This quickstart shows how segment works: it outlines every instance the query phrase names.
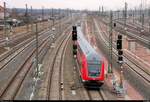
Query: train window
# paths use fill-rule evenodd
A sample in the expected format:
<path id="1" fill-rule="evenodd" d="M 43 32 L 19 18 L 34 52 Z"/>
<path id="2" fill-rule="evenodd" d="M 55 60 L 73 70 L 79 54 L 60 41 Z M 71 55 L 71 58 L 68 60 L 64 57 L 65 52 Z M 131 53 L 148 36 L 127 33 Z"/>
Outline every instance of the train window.
<path id="1" fill-rule="evenodd" d="M 89 71 L 99 71 L 100 67 L 100 64 L 91 64 L 87 66 L 89 66 L 88 69 L 89 67 Z"/>
<path id="2" fill-rule="evenodd" d="M 98 77 L 100 75 L 100 71 L 101 65 L 99 64 L 88 64 L 88 70 L 89 76 L 94 77 Z"/>

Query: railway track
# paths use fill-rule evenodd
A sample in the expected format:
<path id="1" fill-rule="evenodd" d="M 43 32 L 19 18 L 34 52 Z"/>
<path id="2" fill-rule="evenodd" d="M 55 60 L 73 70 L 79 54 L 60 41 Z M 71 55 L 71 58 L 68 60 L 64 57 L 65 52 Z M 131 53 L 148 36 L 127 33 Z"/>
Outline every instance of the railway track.
<path id="1" fill-rule="evenodd" d="M 32 57 L 33 59 L 36 49 L 32 49 L 31 52 L 26 58 L 24 63 L 22 63 L 15 73 L 12 75 L 11 79 L 9 79 L 9 80 L 1 90 L 0 93 L 1 91 L 0 95 L 0 99 L 14 99 L 20 87 L 20 86 L 25 78 L 27 74 L 31 68 L 31 67 L 33 64 Z M 48 37 L 46 38 L 45 38 L 39 46 L 40 47 L 39 52 L 40 54 L 43 48 L 44 50 L 44 48 L 48 43 L 48 39 L 50 37 Z"/>
<path id="2" fill-rule="evenodd" d="M 104 97 L 101 92 L 103 91 L 99 90 L 97 91 L 89 90 L 87 91 L 89 96 L 90 96 L 91 99 L 89 100 L 104 100 Z"/>
<path id="3" fill-rule="evenodd" d="M 29 46 L 32 40 L 34 40 L 34 36 L 32 36 L 32 37 L 26 40 L 14 47 L 12 49 L 1 55 L 0 56 L 0 71 L 6 64 L 7 66 L 7 62 L 8 63 L 12 60 L 20 53 L 27 47 Z M 48 30 L 44 31 L 43 31 L 37 35 L 41 36 L 42 34 L 46 34 L 49 35 L 47 34 L 52 32 L 47 32 L 49 31 Z"/>
<path id="4" fill-rule="evenodd" d="M 131 64 L 133 64 L 140 70 L 141 70 L 147 74 L 146 76 L 150 76 L 149 70 L 146 70 L 149 68 L 142 68 L 142 66 L 133 61 L 133 57 L 132 59 L 127 53 L 124 53 L 124 55 L 125 59 L 126 57 L 125 62 L 131 62 Z M 103 35 L 107 41 L 108 42 L 109 42 L 108 39 L 108 34 L 107 36 L 106 32 L 102 32 L 103 34 Z M 113 43 L 113 48 L 116 49 L 116 43 Z M 149 82 L 150 80 L 148 80 L 150 78 L 145 79 L 147 78 L 142 77 L 146 80 L 148 81 L 146 82 Z M 129 67 L 131 67 L 130 64 L 126 63 Z M 100 28 L 101 29 L 102 29 L 101 25 Z M 116 55 L 117 57 L 117 53 L 115 53 Z M 137 72 L 135 69 L 134 70 Z M 115 50 L 115 52 L 116 52 L 116 51 Z M 140 75 L 140 72 L 139 73 Z"/>
<path id="5" fill-rule="evenodd" d="M 34 33 L 31 31 L 27 31 L 19 33 L 12 35 L 10 35 L 9 38 L 10 39 L 8 43 L 8 46 L 12 48 L 13 47 L 25 40 L 30 38 L 30 37 L 34 36 Z M 43 24 L 39 23 L 39 31 L 43 32 L 44 30 L 44 29 L 48 30 L 49 30 L 50 25 L 49 27 L 50 24 L 47 24 L 50 22 L 46 22 L 46 28 L 45 27 L 45 25 L 43 29 L 43 26 Z M 1 38 L 0 41 L 0 47 L 5 47 L 6 45 L 6 40 L 3 38 Z M 56 21 L 54 24 L 55 28 L 57 26 L 58 29 L 59 25 L 59 21 Z M 64 18 L 63 21 L 67 21 L 69 19 Z M 35 25 L 34 23 L 33 27 Z M 52 21 L 51 24 L 52 26 Z"/>
<path id="6" fill-rule="evenodd" d="M 3 66 L 2 66 L 0 71 L 1 75 L 1 76 L 5 76 L 1 74 L 4 72 L 6 76 L 6 70 L 9 72 L 7 73 L 12 72 L 10 71 L 15 68 L 12 66 L 11 68 L 10 65 L 10 61 L 12 64 L 14 59 L 14 62 L 17 58 L 17 56 L 24 57 L 24 61 L 20 62 L 17 65 L 19 66 L 14 65 L 16 68 L 14 72 L 12 73 L 14 74 L 7 74 L 9 75 L 5 78 L 0 79 L 1 84 L 0 85 L 1 86 L 0 89 L 0 99 L 14 99 L 18 92 L 18 91 L 24 80 L 29 71 L 30 71 L 31 67 L 33 67 L 33 59 L 35 55 L 35 49 L 33 49 L 35 46 L 35 40 L 33 40 L 20 50 L 19 53 L 16 53 L 9 58 L 5 56 L 6 57 L 2 59 L 3 60 L 7 60 L 5 59 L 6 58 L 10 59 L 5 63 L 5 61 L 4 62 Z M 41 54 L 44 49 L 48 47 L 45 46 L 49 46 L 49 37 L 50 39 L 51 35 L 49 35 L 49 32 L 45 32 L 47 33 L 41 34 L 41 36 L 39 36 L 39 45 L 40 49 L 39 54 Z M 5 67 L 10 67 L 10 68 L 9 69 Z M 52 37 L 51 39 L 51 44 L 52 42 Z M 17 63 L 16 61 L 15 63 Z M 7 79 L 8 77 L 8 81 Z M 21 55 L 22 54 L 24 55 Z"/>
<path id="7" fill-rule="evenodd" d="M 82 82 L 81 83 L 81 78 L 80 67 L 78 62 L 75 58 L 76 67 L 78 67 L 76 69 L 78 76 L 79 83 L 81 87 L 82 89 L 83 87 L 84 92 L 83 92 L 86 98 L 86 100 L 106 100 L 107 99 L 103 92 L 104 91 L 100 88 L 95 89 L 91 89 L 85 88 Z"/>
<path id="8" fill-rule="evenodd" d="M 45 56 L 46 55 L 48 54 L 48 56 L 46 56 L 46 61 L 43 62 L 43 59 L 41 59 L 41 62 L 43 66 L 41 70 L 40 71 L 40 72 L 43 71 L 41 72 L 45 74 L 40 75 L 40 79 L 39 81 L 35 81 L 37 80 L 33 78 L 34 82 L 33 84 L 35 84 L 29 88 L 27 88 L 27 90 L 31 90 L 32 87 L 32 91 L 33 92 L 29 91 L 27 93 L 31 94 L 29 95 L 27 94 L 25 95 L 26 97 L 24 97 L 21 95 L 23 94 L 23 95 L 27 92 L 25 92 L 24 94 L 24 92 L 26 89 L 26 87 L 22 85 L 22 89 L 21 89 L 20 93 L 17 97 L 16 99 L 20 99 L 24 98 L 27 99 L 29 99 L 27 98 L 28 96 L 29 98 L 30 100 L 35 99 L 41 99 L 41 98 L 45 100 L 47 96 L 47 90 L 46 86 L 50 86 L 47 84 L 47 81 L 44 81 L 46 78 L 48 79 L 50 78 L 46 76 L 49 75 L 48 70 L 51 69 L 49 65 L 52 60 L 53 60 L 51 56 L 54 49 L 55 52 L 55 48 L 50 47 L 52 48 L 46 52 Z M 60 34 L 58 31 L 58 35 L 59 35 L 55 42 L 59 42 L 61 39 L 58 38 L 63 34 Z M 42 86 L 36 83 L 40 83 L 38 82 L 43 81 L 42 83 L 43 84 L 45 85 L 43 86 Z M 26 78 L 27 83 L 28 81 L 28 79 L 30 78 Z M 40 89 L 36 87 L 41 87 L 42 89 Z M 70 26 L 70 24 L 68 25 L 67 23 L 66 26 Z M 43 76 L 45 76 L 45 77 L 43 80 Z M 63 29 L 66 29 L 64 26 Z M 46 65 L 43 63 L 47 63 Z M 67 34 L 67 32 L 64 33 Z M 63 73 L 63 71 L 60 72 Z M 63 79 L 62 77 L 61 81 Z M 24 83 L 25 85 L 27 84 L 25 83 Z M 30 74 L 32 73 L 31 71 Z M 30 76 L 29 73 L 28 75 Z M 42 90 L 45 89 L 45 91 L 44 90 Z M 22 92 L 21 91 L 23 91 L 23 93 Z M 43 93 L 43 91 L 45 92 Z M 40 94 L 41 92 L 42 94 Z M 21 98 L 19 97 L 21 97 L 23 98 Z M 45 57 L 44 58 L 45 60 Z"/>
<path id="9" fill-rule="evenodd" d="M 77 60 L 78 59 L 74 59 L 76 64 L 76 69 L 78 76 L 78 80 L 80 81 L 78 81 L 80 86 L 82 87 L 80 88 L 83 88 L 85 96 L 87 99 L 88 100 L 106 100 L 106 97 L 103 92 L 103 88 L 102 87 L 94 89 L 90 88 L 92 89 L 84 87 L 84 85 L 81 80 L 81 77 L 80 66 Z M 87 27 L 86 21 L 84 22 L 85 26 L 84 33 L 88 33 L 91 32 L 87 30 L 88 26 Z M 83 24 L 82 26 L 84 27 Z"/>
<path id="10" fill-rule="evenodd" d="M 51 100 L 64 100 L 63 82 L 63 68 L 65 52 L 67 46 L 70 38 L 70 27 L 67 27 L 61 36 L 59 34 L 58 37 L 60 37 L 56 40 L 55 45 L 55 46 L 52 50 L 50 54 L 49 60 L 46 62 L 44 62 L 48 64 L 47 65 L 46 69 L 47 69 L 45 78 L 44 83 L 43 85 L 42 83 L 42 87 L 44 88 L 41 89 L 42 93 L 40 92 L 38 92 L 42 94 L 42 99 Z M 70 25 L 70 23 L 67 24 Z"/>
<path id="11" fill-rule="evenodd" d="M 133 23 L 131 21 L 127 21 L 131 24 L 130 25 L 136 26 L 136 28 L 138 28 L 142 29 L 142 24 L 140 22 L 136 21 Z M 144 31 L 145 29 L 148 33 L 149 31 L 149 24 L 145 25 L 147 24 L 143 25 Z M 148 23 L 148 22 L 147 21 L 147 23 Z"/>
<path id="12" fill-rule="evenodd" d="M 106 100 L 106 96 L 105 98 L 104 94 L 102 94 L 103 92 L 101 88 L 99 89 L 94 90 L 86 89 L 86 92 L 89 98 L 89 100 Z M 90 35 L 90 31 L 92 31 L 92 27 L 94 26 L 90 25 L 89 28 L 89 32 L 88 30 L 86 30 L 85 34 L 86 33 Z M 86 24 L 85 29 L 87 29 L 88 29 L 88 24 Z M 90 21 L 89 23 L 91 23 Z"/>
<path id="13" fill-rule="evenodd" d="M 2 69 L 12 60 L 22 52 L 33 42 L 35 38 L 33 37 L 31 38 L 30 38 L 26 40 L 19 44 L 9 51 L 5 53 L 0 56 L 0 71 Z M 39 34 L 39 38 L 40 37 L 44 36 L 41 34 L 47 34 L 47 36 L 49 32 L 45 33 L 46 32 L 43 32 Z"/>
<path id="14" fill-rule="evenodd" d="M 68 33 L 64 36 L 61 38 L 60 42 L 57 46 L 54 52 L 52 52 L 53 57 L 52 55 L 53 62 L 52 60 L 51 65 L 49 80 L 48 83 L 49 83 L 48 86 L 48 93 L 47 91 L 48 95 L 47 98 L 50 100 L 62 100 L 63 97 L 61 96 L 63 96 L 61 90 L 61 82 L 63 85 L 63 77 L 62 79 L 63 73 L 63 64 L 64 56 L 67 44 L 69 40 L 70 36 L 70 33 L 70 32 Z M 68 37 L 67 35 L 68 35 L 69 35 Z M 66 35 L 67 37 L 66 39 Z"/>
<path id="15" fill-rule="evenodd" d="M 21 31 L 17 33 L 15 31 L 15 34 L 9 35 L 9 46 L 13 44 L 16 40 L 18 40 L 22 38 L 22 39 L 28 37 L 29 35 L 32 36 L 32 34 L 33 36 L 32 31 L 22 31 L 21 33 Z M 0 45 L 1 47 L 5 46 L 5 40 L 6 42 L 5 37 L 4 37 L 0 39 L 0 43 L 1 41 Z M 27 29 L 25 27 L 24 25 L 24 29 Z M 42 28 L 42 26 L 38 27 L 41 28 Z M 22 30 L 21 27 L 20 29 Z M 42 30 L 41 29 L 41 31 L 42 31 Z"/>
<path id="16" fill-rule="evenodd" d="M 139 76 L 142 77 L 146 82 L 150 83 L 150 79 L 149 76 L 150 76 L 150 73 L 147 72 L 147 71 L 145 71 L 143 68 L 141 68 L 141 66 L 138 65 L 134 62 L 130 58 L 126 57 L 126 55 L 123 55 L 125 59 L 125 61 L 126 63 L 124 64 L 128 66 L 133 70 L 134 70 Z M 104 37 L 105 36 L 105 39 L 102 40 L 105 40 L 104 42 L 105 42 L 105 44 L 107 47 L 109 47 L 109 43 L 108 43 L 109 41 L 108 41 L 108 37 L 106 36 L 107 35 L 102 32 Z M 117 51 L 116 50 L 115 44 L 113 44 L 113 52 L 117 58 Z M 127 63 L 130 62 L 130 64 Z M 134 65 L 134 67 L 132 65 Z M 143 74 L 144 72 L 145 74 Z M 143 72 L 140 72 L 143 71 Z M 107 38 L 106 37 L 107 37 Z M 107 40 L 106 39 L 107 39 Z M 107 41 L 107 42 L 106 41 Z M 142 73 L 142 74 L 141 73 Z"/>
<path id="17" fill-rule="evenodd" d="M 145 70 L 143 70 L 140 66 L 136 64 L 131 62 L 132 60 L 130 59 L 128 60 L 125 55 L 123 56 L 125 61 L 127 61 L 123 64 L 123 68 L 125 75 L 124 73 L 124 77 L 128 79 L 128 81 L 130 81 L 137 89 L 138 90 L 143 94 L 145 98 L 149 98 L 149 96 L 150 92 L 147 90 L 150 86 L 150 81 L 149 83 L 150 78 L 148 77 L 150 77 Z M 94 19 L 95 25 L 98 27 L 96 27 L 98 31 L 97 35 L 100 42 L 100 40 L 102 40 L 104 44 L 105 49 L 108 49 L 109 48 L 109 44 L 108 41 L 103 38 L 103 36 L 104 36 L 102 32 L 100 32 L 100 31 L 97 24 L 96 23 Z M 113 44 L 113 63 L 117 63 L 115 62 L 117 58 L 117 52 Z"/>
<path id="18" fill-rule="evenodd" d="M 126 27 L 130 30 L 136 33 L 136 31 L 139 35 L 140 37 L 141 33 L 141 30 L 143 30 L 143 28 L 142 28 L 136 24 L 137 25 L 130 23 L 132 22 L 128 22 L 128 24 L 126 24 Z M 145 30 L 144 30 L 143 35 L 146 36 L 150 36 L 149 32 L 148 32 Z M 121 25 L 123 25 L 125 24 L 121 21 L 115 21 Z"/>
<path id="19" fill-rule="evenodd" d="M 137 24 L 136 25 L 131 23 L 132 22 L 127 22 L 126 27 L 127 27 L 127 31 L 137 34 L 140 36 L 142 36 L 141 31 L 142 30 L 144 29 L 142 28 Z M 115 20 L 115 21 L 117 24 L 118 29 L 125 30 L 124 27 L 124 21 Z M 101 21 L 105 24 L 108 25 L 109 23 L 109 21 L 108 23 L 106 19 L 105 21 L 102 19 L 98 19 Z M 149 36 L 149 33 L 148 32 L 144 30 L 143 35 L 145 36 Z"/>
<path id="20" fill-rule="evenodd" d="M 125 28 L 124 30 L 123 25 L 119 25 L 123 27 L 119 27 L 119 26 L 113 29 L 116 30 L 114 31 L 120 32 L 120 33 L 128 36 L 132 38 L 137 39 L 138 42 L 144 46 L 148 48 L 150 47 L 150 42 L 148 37 L 146 37 L 150 35 L 149 34 L 148 32 L 145 36 L 144 32 L 141 34 L 138 29 L 137 31 L 134 27 L 127 25 L 127 29 L 125 34 Z M 100 19 L 98 20 L 102 21 L 106 26 L 108 23 Z M 121 24 L 120 22 L 119 24 Z"/>

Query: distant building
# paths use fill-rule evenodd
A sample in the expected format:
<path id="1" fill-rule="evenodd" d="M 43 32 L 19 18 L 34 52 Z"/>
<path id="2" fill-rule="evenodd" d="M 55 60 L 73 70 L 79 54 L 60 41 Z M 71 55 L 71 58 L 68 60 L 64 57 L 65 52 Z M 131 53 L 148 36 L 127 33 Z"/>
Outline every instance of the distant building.
<path id="1" fill-rule="evenodd" d="M 0 19 L 4 19 L 4 9 L 1 5 L 0 8 Z M 6 17 L 9 17 L 9 13 L 6 9 Z"/>

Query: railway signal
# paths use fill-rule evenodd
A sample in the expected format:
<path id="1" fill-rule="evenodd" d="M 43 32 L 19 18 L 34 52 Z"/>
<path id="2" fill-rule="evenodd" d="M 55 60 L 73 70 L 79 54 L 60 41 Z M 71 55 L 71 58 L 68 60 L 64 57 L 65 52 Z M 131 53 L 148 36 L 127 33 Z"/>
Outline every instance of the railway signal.
<path id="1" fill-rule="evenodd" d="M 121 62 L 123 61 L 123 56 L 122 58 L 123 52 L 122 50 L 118 50 L 118 61 Z"/>
<path id="2" fill-rule="evenodd" d="M 77 55 L 77 45 L 73 44 L 73 55 Z"/>
<path id="3" fill-rule="evenodd" d="M 118 56 L 118 62 L 121 63 L 122 63 L 123 59 L 123 57 L 122 56 Z"/>
<path id="4" fill-rule="evenodd" d="M 76 31 L 77 30 L 75 25 L 74 27 L 73 25 L 73 31 Z"/>
<path id="5" fill-rule="evenodd" d="M 116 23 L 114 23 L 114 27 L 116 27 Z"/>
<path id="6" fill-rule="evenodd" d="M 77 54 L 77 42 L 76 44 L 77 38 L 77 30 L 76 26 L 71 27 L 73 28 L 72 34 L 73 46 L 73 56 L 76 56 Z"/>
<path id="7" fill-rule="evenodd" d="M 121 50 L 119 50 L 118 53 L 118 55 L 121 55 L 119 56 L 123 55 L 123 51 Z"/>
<path id="8" fill-rule="evenodd" d="M 120 75 L 120 82 L 119 89 L 120 91 L 119 92 L 120 94 L 124 94 L 125 91 L 123 85 L 123 66 L 122 68 L 123 61 L 123 57 L 122 44 L 122 35 L 119 34 L 118 37 L 117 43 L 118 57 L 118 62 L 120 65 L 121 70 Z"/>
<path id="9" fill-rule="evenodd" d="M 72 31 L 72 40 L 75 41 L 77 40 L 77 31 Z"/>
<path id="10" fill-rule="evenodd" d="M 123 56 L 122 45 L 122 35 L 119 34 L 118 37 L 117 44 L 118 56 L 118 62 L 121 63 L 123 62 L 123 58 L 122 54 Z"/>
<path id="11" fill-rule="evenodd" d="M 110 59 L 110 63 L 108 67 L 108 74 L 113 74 L 112 65 L 112 45 L 113 39 L 112 41 L 113 32 L 112 27 L 113 29 L 113 20 L 112 22 L 113 16 L 113 12 L 111 10 L 110 15 L 110 19 L 109 28 L 110 26 L 109 33 L 109 51 Z"/>
<path id="12" fill-rule="evenodd" d="M 118 35 L 117 46 L 117 50 L 123 49 L 122 48 L 122 35 Z"/>
<path id="13" fill-rule="evenodd" d="M 75 41 L 77 40 L 77 31 L 76 26 L 73 26 L 72 36 L 72 40 Z"/>
<path id="14" fill-rule="evenodd" d="M 122 40 L 117 40 L 117 47 L 118 51 L 120 49 L 122 49 Z"/>

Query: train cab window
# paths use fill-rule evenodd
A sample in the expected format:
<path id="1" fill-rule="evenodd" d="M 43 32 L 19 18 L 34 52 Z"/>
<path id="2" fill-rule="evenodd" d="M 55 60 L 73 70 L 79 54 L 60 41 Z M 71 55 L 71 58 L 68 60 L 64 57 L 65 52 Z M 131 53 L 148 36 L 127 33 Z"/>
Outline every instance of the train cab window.
<path id="1" fill-rule="evenodd" d="M 88 73 L 90 77 L 98 77 L 100 75 L 100 71 L 101 65 L 99 64 L 88 64 Z"/>

